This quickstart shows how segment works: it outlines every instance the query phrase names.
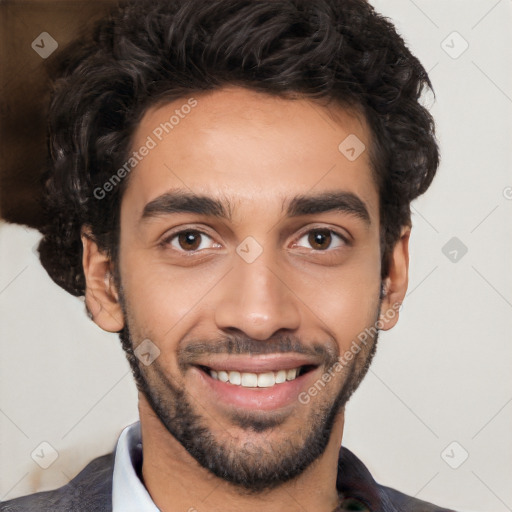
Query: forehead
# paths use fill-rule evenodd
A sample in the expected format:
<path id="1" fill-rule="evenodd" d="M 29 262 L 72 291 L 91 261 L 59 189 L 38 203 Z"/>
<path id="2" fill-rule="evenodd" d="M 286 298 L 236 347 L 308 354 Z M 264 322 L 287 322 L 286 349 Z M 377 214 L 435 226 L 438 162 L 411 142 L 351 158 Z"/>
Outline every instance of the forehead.
<path id="1" fill-rule="evenodd" d="M 364 119 L 337 106 L 326 107 L 305 99 L 285 99 L 236 87 L 230 87 L 187 97 L 150 108 L 143 117 L 134 135 L 132 150 L 137 152 L 136 164 L 130 174 L 129 183 L 124 195 L 122 209 L 129 209 L 131 215 L 141 215 L 145 205 L 161 195 L 177 189 L 228 200 L 235 221 L 251 211 L 261 217 L 282 210 L 287 199 L 297 195 L 343 190 L 357 195 L 366 204 L 372 218 L 378 218 L 378 192 L 372 176 L 369 156 L 370 132 Z"/>

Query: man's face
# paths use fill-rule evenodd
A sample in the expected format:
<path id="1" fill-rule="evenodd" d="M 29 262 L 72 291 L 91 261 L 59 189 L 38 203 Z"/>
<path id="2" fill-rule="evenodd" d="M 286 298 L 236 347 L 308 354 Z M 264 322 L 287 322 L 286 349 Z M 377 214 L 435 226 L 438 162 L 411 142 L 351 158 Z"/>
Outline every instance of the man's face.
<path id="1" fill-rule="evenodd" d="M 188 98 L 148 110 L 136 132 L 132 149 L 156 143 L 133 169 L 121 206 L 119 266 L 124 323 L 124 341 L 136 349 L 144 339 L 146 356 L 131 362 L 141 391 L 164 425 L 202 465 L 227 480 L 254 491 L 272 487 L 299 474 L 325 450 L 332 429 L 342 413 L 345 402 L 364 374 L 375 349 L 376 337 L 368 339 L 354 358 L 332 371 L 336 359 L 346 353 L 365 329 L 374 326 L 380 312 L 380 261 L 378 192 L 371 173 L 368 150 L 354 160 L 338 148 L 341 142 L 354 135 L 369 148 L 370 136 L 365 121 L 338 108 L 336 122 L 326 108 L 305 100 L 285 100 L 237 88 L 228 88 L 196 97 L 197 106 L 182 109 Z M 181 115 L 168 134 L 160 125 L 168 121 L 178 109 Z M 171 197 L 177 193 L 210 199 L 197 202 Z M 331 379 L 321 379 L 331 369 Z M 316 385 L 317 393 L 307 392 Z"/>

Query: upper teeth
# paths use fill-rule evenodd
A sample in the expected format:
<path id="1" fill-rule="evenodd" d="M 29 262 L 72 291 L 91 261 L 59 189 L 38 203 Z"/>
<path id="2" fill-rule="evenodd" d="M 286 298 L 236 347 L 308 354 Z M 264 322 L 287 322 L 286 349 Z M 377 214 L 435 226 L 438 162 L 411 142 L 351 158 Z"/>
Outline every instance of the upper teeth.
<path id="1" fill-rule="evenodd" d="M 219 370 L 221 371 L 210 370 L 209 372 L 212 378 L 235 385 L 240 385 L 244 387 L 269 387 L 288 381 L 294 380 L 299 374 L 300 367 L 287 370 L 281 370 L 273 372 L 257 373 Z"/>

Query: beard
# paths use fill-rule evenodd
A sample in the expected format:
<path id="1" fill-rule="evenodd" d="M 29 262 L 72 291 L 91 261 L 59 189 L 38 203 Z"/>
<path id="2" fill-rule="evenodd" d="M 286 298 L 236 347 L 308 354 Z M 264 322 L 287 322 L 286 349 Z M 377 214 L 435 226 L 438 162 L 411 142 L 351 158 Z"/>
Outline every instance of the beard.
<path id="1" fill-rule="evenodd" d="M 293 434 L 280 442 L 268 440 L 266 435 L 277 431 L 290 415 L 255 410 L 251 411 L 234 410 L 225 418 L 228 422 L 246 431 L 260 434 L 257 440 L 243 442 L 232 436 L 224 439 L 214 433 L 208 426 L 208 414 L 201 414 L 201 406 L 188 392 L 163 370 L 157 358 L 146 367 L 133 352 L 143 338 L 133 340 L 130 315 L 127 310 L 125 300 L 120 292 L 120 299 L 126 324 L 119 336 L 131 368 L 137 387 L 165 428 L 203 468 L 234 486 L 240 494 L 251 495 L 274 489 L 300 475 L 325 452 L 337 417 L 343 410 L 347 402 L 366 374 L 376 351 L 378 331 L 331 382 L 331 392 L 327 392 L 327 385 L 309 404 L 307 419 Z M 178 351 L 178 366 L 183 373 L 197 354 L 221 353 L 225 354 L 298 353 L 323 354 L 325 372 L 330 371 L 339 359 L 339 348 L 336 342 L 319 343 L 308 349 L 298 338 L 287 335 L 262 342 L 239 335 L 229 335 L 222 339 L 187 344 L 184 350 Z M 339 390 L 332 389 L 337 385 Z"/>

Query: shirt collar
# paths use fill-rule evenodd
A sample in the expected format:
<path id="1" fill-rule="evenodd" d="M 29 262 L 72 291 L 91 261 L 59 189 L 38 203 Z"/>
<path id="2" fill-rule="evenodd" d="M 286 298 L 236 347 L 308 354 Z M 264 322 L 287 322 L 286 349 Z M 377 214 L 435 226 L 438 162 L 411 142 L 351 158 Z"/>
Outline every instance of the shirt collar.
<path id="1" fill-rule="evenodd" d="M 116 449 L 113 476 L 112 498 L 113 504 L 113 512 L 159 512 L 151 497 L 137 474 L 137 467 L 139 471 L 142 465 L 142 450 L 140 422 L 136 422 L 123 430 L 118 440 Z"/>

